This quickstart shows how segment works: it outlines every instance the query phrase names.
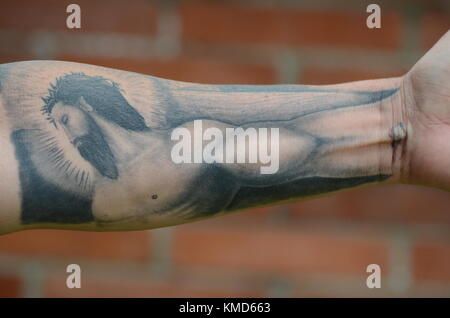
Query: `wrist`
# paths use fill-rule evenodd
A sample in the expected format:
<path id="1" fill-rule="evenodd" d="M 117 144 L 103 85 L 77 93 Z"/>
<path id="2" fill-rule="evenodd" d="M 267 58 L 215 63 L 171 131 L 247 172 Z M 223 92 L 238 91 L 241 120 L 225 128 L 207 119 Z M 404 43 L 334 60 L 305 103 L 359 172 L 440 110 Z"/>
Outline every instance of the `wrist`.
<path id="1" fill-rule="evenodd" d="M 392 177 L 389 179 L 389 183 L 409 183 L 409 178 L 408 141 L 411 137 L 412 128 L 408 119 L 406 96 L 410 96 L 408 88 L 404 77 L 387 79 L 393 88 L 398 88 L 398 92 L 394 94 L 390 98 L 380 101 L 380 111 L 382 130 L 386 132 L 390 143 L 385 145 L 387 155 L 384 160 L 389 167 L 390 164 L 390 173 Z"/>

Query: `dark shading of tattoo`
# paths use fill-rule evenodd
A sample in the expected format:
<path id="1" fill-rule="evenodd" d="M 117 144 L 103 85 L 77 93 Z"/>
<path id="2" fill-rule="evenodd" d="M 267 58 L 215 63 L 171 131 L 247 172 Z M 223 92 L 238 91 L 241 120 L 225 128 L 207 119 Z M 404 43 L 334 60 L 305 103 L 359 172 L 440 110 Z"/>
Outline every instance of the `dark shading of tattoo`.
<path id="1" fill-rule="evenodd" d="M 284 200 L 288 200 L 294 198 L 302 198 L 317 195 L 370 183 L 383 181 L 390 177 L 390 175 L 380 175 L 346 178 L 331 178 L 315 177 L 300 179 L 287 183 L 266 187 L 242 187 L 238 192 L 231 203 L 227 206 L 226 210 L 233 210 L 246 208 L 257 205 L 262 205 Z"/>
<path id="2" fill-rule="evenodd" d="M 89 128 L 89 133 L 85 135 L 74 138 L 74 145 L 76 145 L 81 156 L 95 167 L 101 175 L 111 179 L 117 179 L 119 174 L 116 164 L 114 156 L 100 129 L 94 120 L 90 116 L 86 116 L 86 120 Z"/>
<path id="3" fill-rule="evenodd" d="M 93 217 L 91 208 L 92 202 L 92 197 L 81 197 L 78 195 L 62 189 L 56 185 L 47 181 L 40 175 L 31 159 L 30 149 L 28 146 L 28 138 L 26 130 L 17 130 L 12 133 L 12 141 L 15 146 L 16 156 L 19 162 L 19 174 L 22 192 L 21 210 L 22 208 L 21 220 L 23 224 L 52 222 L 50 223 L 83 223 L 93 221 Z"/>

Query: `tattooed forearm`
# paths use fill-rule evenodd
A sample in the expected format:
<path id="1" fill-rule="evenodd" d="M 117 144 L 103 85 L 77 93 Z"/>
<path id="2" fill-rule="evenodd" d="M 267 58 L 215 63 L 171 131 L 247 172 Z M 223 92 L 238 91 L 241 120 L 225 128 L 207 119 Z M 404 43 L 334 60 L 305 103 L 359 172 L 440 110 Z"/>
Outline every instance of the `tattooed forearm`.
<path id="1" fill-rule="evenodd" d="M 402 143 L 406 136 L 398 106 L 399 92 L 397 79 L 331 86 L 276 85 L 272 86 L 204 85 L 183 83 L 87 65 L 58 62 L 23 62 L 1 66 L 1 94 L 5 125 L 2 135 L 12 147 L 14 160 L 11 169 L 17 176 L 18 220 L 25 227 L 53 227 L 112 230 L 149 228 L 181 223 L 244 208 L 309 197 L 361 185 L 396 179 L 396 165 L 400 158 Z"/>

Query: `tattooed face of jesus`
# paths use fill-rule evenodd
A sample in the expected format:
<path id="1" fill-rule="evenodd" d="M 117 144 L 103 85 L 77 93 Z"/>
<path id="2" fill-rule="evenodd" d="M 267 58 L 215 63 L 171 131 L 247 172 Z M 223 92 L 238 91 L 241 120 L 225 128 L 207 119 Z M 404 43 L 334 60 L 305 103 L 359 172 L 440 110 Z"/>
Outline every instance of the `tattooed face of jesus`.
<path id="1" fill-rule="evenodd" d="M 53 108 L 51 115 L 55 124 L 56 128 L 61 128 L 65 133 L 70 142 L 76 147 L 77 147 L 79 139 L 89 133 L 87 114 L 82 110 L 78 107 L 70 105 L 65 105 L 61 102 L 57 102 Z"/>
<path id="2" fill-rule="evenodd" d="M 50 114 L 52 121 L 57 129 L 62 130 L 70 143 L 76 148 L 81 156 L 87 161 L 94 166 L 102 176 L 112 179 L 117 179 L 118 175 L 118 171 L 115 162 L 114 156 L 100 128 L 89 113 L 94 109 L 85 101 L 83 97 L 80 97 L 79 106 L 67 105 L 62 102 L 55 103 Z"/>

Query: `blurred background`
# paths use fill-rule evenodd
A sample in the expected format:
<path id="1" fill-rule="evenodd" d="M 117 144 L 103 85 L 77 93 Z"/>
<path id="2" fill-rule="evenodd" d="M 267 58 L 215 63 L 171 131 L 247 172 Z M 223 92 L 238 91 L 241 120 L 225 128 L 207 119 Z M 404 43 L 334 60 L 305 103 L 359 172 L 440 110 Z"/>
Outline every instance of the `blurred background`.
<path id="1" fill-rule="evenodd" d="M 257 297 L 262 296 L 285 297 L 359 297 L 450 296 L 450 194 L 442 191 L 414 186 L 385 186 L 358 189 L 324 198 L 275 207 L 251 210 L 201 222 L 154 230 L 123 233 L 100 233 L 36 230 L 0 236 L 0 297 Z M 450 27 L 450 2 L 446 0 L 398 1 L 376 1 L 381 7 L 382 29 L 368 29 L 366 7 L 373 1 L 261 0 L 234 1 L 64 0 L 0 0 L 0 63 L 37 59 L 65 60 L 100 65 L 183 81 L 231 84 L 324 84 L 403 75 Z M 66 288 L 66 266 L 73 263 L 80 264 L 82 272 L 82 289 Z M 81 6 L 81 29 L 66 29 L 66 6 L 74 2 Z M 380 265 L 382 274 L 381 289 L 368 289 L 366 267 L 374 263 Z"/>

